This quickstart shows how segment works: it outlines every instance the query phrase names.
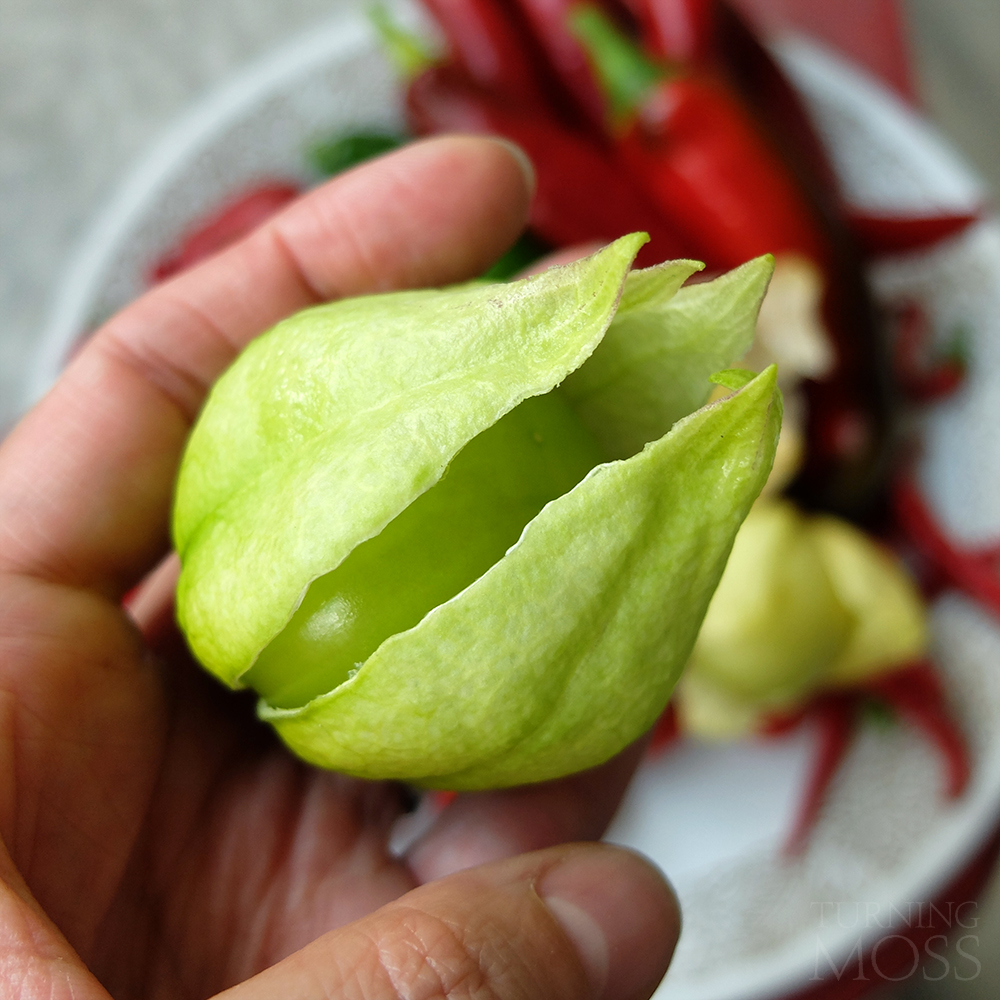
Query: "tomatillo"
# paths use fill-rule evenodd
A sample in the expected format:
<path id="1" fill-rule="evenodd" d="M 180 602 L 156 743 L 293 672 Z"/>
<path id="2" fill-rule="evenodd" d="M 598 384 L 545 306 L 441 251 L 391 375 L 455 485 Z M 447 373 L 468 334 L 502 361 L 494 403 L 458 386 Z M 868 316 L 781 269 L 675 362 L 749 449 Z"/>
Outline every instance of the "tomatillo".
<path id="1" fill-rule="evenodd" d="M 206 668 L 232 687 L 251 685 L 262 695 L 259 710 L 295 752 L 315 764 L 370 778 L 396 778 L 436 787 L 477 788 L 545 780 L 597 765 L 639 736 L 660 713 L 690 652 L 736 533 L 771 468 L 782 410 L 774 372 L 721 376 L 735 393 L 704 408 L 711 374 L 746 353 L 773 262 L 763 257 L 711 282 L 680 287 L 702 265 L 683 260 L 632 273 L 628 267 L 646 235 L 632 233 L 586 259 L 517 282 L 391 293 L 339 301 L 294 315 L 252 343 L 215 386 L 188 443 L 177 484 L 173 533 L 182 564 L 177 611 L 191 648 Z"/>

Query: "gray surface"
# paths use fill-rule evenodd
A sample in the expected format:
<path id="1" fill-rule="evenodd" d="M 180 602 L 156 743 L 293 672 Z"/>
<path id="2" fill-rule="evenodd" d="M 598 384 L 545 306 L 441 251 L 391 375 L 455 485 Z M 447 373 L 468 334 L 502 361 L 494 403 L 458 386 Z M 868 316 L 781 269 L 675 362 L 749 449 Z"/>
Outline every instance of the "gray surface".
<path id="1" fill-rule="evenodd" d="M 124 174 L 146 147 L 199 97 L 280 43 L 331 17 L 354 0 L 281 0 L 280 4 L 247 0 L 2 0 L 0 7 L 0 317 L 0 431 L 13 419 L 21 375 L 49 308 L 55 284 L 96 211 L 111 197 Z"/>
<path id="2" fill-rule="evenodd" d="M 54 286 L 96 210 L 107 201 L 136 157 L 190 104 L 254 59 L 358 0 L 139 0 L 0 0 L 0 328 L 0 434 L 14 417 L 24 370 L 50 306 Z M 1000 191 L 1000 3 L 996 0 L 907 0 L 922 93 L 933 117 L 991 183 Z M 966 984 L 949 977 L 939 982 L 917 982 L 891 995 L 912 1000 L 951 997 L 960 1000 L 1000 997 L 1000 883 L 981 910 L 976 953 L 984 972 Z"/>
<path id="3" fill-rule="evenodd" d="M 909 12 L 910 35 L 921 94 L 929 114 L 987 180 L 994 192 L 1000 192 L 1000 0 L 904 0 Z"/>
<path id="4" fill-rule="evenodd" d="M 55 283 L 96 210 L 107 201 L 126 170 L 165 126 L 221 81 L 277 45 L 360 0 L 286 0 L 271 4 L 256 0 L 4 0 L 0 28 L 0 317 L 0 431 L 14 418 L 20 375 L 46 316 Z M 909 0 L 913 39 L 926 101 L 941 125 L 1000 191 L 1000 4 L 995 0 Z"/>

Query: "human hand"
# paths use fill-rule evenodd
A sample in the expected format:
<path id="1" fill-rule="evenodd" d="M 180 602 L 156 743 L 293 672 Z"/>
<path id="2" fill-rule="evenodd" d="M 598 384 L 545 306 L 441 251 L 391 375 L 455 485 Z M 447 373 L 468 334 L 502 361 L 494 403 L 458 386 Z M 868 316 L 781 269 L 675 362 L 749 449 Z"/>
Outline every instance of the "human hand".
<path id="1" fill-rule="evenodd" d="M 199 998 L 227 988 L 230 1000 L 427 996 L 642 998 L 655 989 L 679 933 L 676 903 L 658 873 L 634 855 L 603 844 L 552 846 L 598 837 L 609 820 L 638 757 L 635 748 L 599 769 L 543 786 L 461 796 L 401 859 L 389 854 L 388 834 L 409 803 L 404 789 L 317 771 L 293 759 L 254 717 L 252 701 L 222 690 L 192 663 L 172 622 L 168 519 L 173 480 L 184 440 L 209 386 L 246 343 L 285 315 L 322 300 L 379 290 L 454 282 L 478 274 L 512 242 L 525 221 L 530 180 L 508 148 L 491 140 L 456 138 L 421 143 L 343 176 L 297 202 L 237 246 L 143 297 L 104 326 L 72 362 L 60 382 L 0 447 L 0 979 L 21 996 Z M 122 595 L 146 578 L 128 615 L 121 608 Z"/>

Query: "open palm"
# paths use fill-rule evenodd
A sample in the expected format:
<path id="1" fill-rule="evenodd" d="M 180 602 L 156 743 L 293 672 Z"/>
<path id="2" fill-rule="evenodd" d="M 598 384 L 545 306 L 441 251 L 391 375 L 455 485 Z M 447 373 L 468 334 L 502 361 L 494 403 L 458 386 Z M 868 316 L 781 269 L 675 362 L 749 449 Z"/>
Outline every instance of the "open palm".
<path id="1" fill-rule="evenodd" d="M 406 789 L 317 771 L 295 761 L 254 717 L 252 700 L 226 692 L 193 665 L 172 622 L 168 516 L 173 478 L 187 431 L 210 385 L 249 339 L 296 309 L 343 295 L 456 281 L 479 273 L 514 239 L 526 213 L 529 180 L 508 148 L 492 141 L 455 138 L 424 143 L 348 174 L 298 202 L 239 245 L 139 300 L 92 337 L 56 387 L 0 449 L 0 966 L 0 996 L 201 998 L 232 986 L 235 997 L 553 996 L 647 997 L 662 972 L 678 930 L 672 898 L 655 873 L 633 856 L 604 846 L 550 847 L 601 834 L 634 765 L 634 751 L 591 773 L 543 787 L 463 796 L 399 859 L 388 850 L 391 827 L 411 805 Z M 128 615 L 121 608 L 122 594 L 146 579 Z"/>

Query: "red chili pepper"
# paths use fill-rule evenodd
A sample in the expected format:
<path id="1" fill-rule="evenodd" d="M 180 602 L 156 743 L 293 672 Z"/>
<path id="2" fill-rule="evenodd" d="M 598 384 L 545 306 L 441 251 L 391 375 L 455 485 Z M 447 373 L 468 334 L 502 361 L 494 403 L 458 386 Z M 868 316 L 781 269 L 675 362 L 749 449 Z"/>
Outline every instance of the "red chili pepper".
<path id="1" fill-rule="evenodd" d="M 536 42 L 543 52 L 555 76 L 566 90 L 577 111 L 593 128 L 598 135 L 603 135 L 608 112 L 607 99 L 593 73 L 589 55 L 578 39 L 570 30 L 569 18 L 578 0 L 516 0 L 516 4 L 530 28 Z"/>
<path id="2" fill-rule="evenodd" d="M 968 747 L 959 727 L 950 714 L 943 682 L 931 663 L 923 660 L 907 664 L 848 690 L 822 694 L 798 713 L 768 719 L 761 731 L 765 736 L 780 736 L 810 720 L 817 724 L 818 744 L 813 757 L 809 776 L 792 829 L 784 847 L 784 854 L 794 856 L 803 852 L 814 829 L 834 778 L 848 750 L 863 704 L 872 698 L 888 706 L 900 719 L 917 727 L 937 749 L 945 768 L 945 792 L 950 799 L 958 798 L 968 786 L 972 771 Z"/>
<path id="3" fill-rule="evenodd" d="M 723 0 L 715 0 L 712 13 L 714 28 L 713 49 L 706 54 L 706 60 L 716 72 L 721 73 L 754 114 L 756 125 L 768 135 L 788 168 L 822 213 L 827 224 L 839 228 L 841 224 L 841 202 L 839 182 L 824 145 L 797 90 L 738 9 Z"/>
<path id="4" fill-rule="evenodd" d="M 407 94 L 407 109 L 412 127 L 419 134 L 459 131 L 503 136 L 517 143 L 533 161 L 537 175 L 537 187 L 530 214 L 531 228 L 554 248 L 613 239 L 629 231 L 646 230 L 652 240 L 640 253 L 640 266 L 672 258 L 689 257 L 692 251 L 660 217 L 656 209 L 630 183 L 603 151 L 584 137 L 563 127 L 558 121 L 539 112 L 525 113 L 504 106 L 471 84 L 451 66 L 432 67 L 411 81 Z"/>
<path id="5" fill-rule="evenodd" d="M 768 738 L 777 738 L 788 734 L 800 726 L 808 716 L 809 708 L 800 708 L 793 712 L 767 715 L 763 718 L 757 731 L 758 735 Z"/>
<path id="6" fill-rule="evenodd" d="M 923 249 L 962 231 L 980 217 L 979 213 L 950 213 L 910 217 L 874 215 L 840 204 L 839 184 L 824 147 L 797 92 L 780 67 L 733 4 L 720 0 L 631 0 L 633 4 L 665 9 L 708 6 L 712 10 L 703 18 L 715 31 L 706 33 L 701 59 L 723 72 L 756 113 L 759 125 L 764 128 L 780 148 L 783 158 L 796 172 L 797 178 L 826 209 L 844 222 L 862 251 L 870 255 L 896 253 Z"/>
<path id="7" fill-rule="evenodd" d="M 583 5 L 574 11 L 572 23 L 591 55 L 619 114 L 617 145 L 619 156 L 670 222 L 695 239 L 702 248 L 702 257 L 711 268 L 728 269 L 763 253 L 799 252 L 824 267 L 830 255 L 811 209 L 777 156 L 768 146 L 733 93 L 721 81 L 700 73 L 668 72 L 650 62 L 597 8 Z"/>
<path id="8" fill-rule="evenodd" d="M 714 51 L 718 0 L 626 0 L 627 5 L 639 22 L 643 41 L 650 54 L 686 65 L 706 64 Z"/>
<path id="9" fill-rule="evenodd" d="M 971 764 L 966 742 L 959 728 L 950 715 L 943 683 L 934 667 L 928 661 L 918 661 L 870 681 L 865 687 L 870 693 L 882 699 L 904 719 L 919 728 L 933 743 L 942 757 L 946 771 L 946 794 L 953 799 L 958 798 L 966 788 L 971 776 Z"/>
<path id="10" fill-rule="evenodd" d="M 855 250 L 836 226 L 836 208 L 810 199 L 756 125 L 754 119 L 722 77 L 698 72 L 673 74 L 650 61 L 593 6 L 576 8 L 572 22 L 590 51 L 614 108 L 624 109 L 618 120 L 620 157 L 670 223 L 690 238 L 693 254 L 714 269 L 728 269 L 760 253 L 799 252 L 818 265 L 827 283 L 821 309 L 837 355 L 833 376 L 807 383 L 809 413 L 807 462 L 794 487 L 797 499 L 856 519 L 868 516 L 882 493 L 891 418 L 888 384 L 881 373 L 881 348 L 874 310 Z"/>
<path id="11" fill-rule="evenodd" d="M 844 260 L 837 246 L 837 263 L 823 302 L 823 322 L 836 348 L 837 364 L 831 375 L 821 380 L 807 380 L 803 385 L 807 403 L 805 462 L 790 490 L 794 497 L 808 507 L 819 507 L 864 524 L 881 516 L 885 503 L 887 477 L 893 468 L 894 423 L 897 415 L 892 405 L 892 385 L 883 337 L 863 274 L 856 273 L 850 260 Z"/>
<path id="12" fill-rule="evenodd" d="M 525 37 L 498 0 L 421 0 L 444 33 L 451 53 L 451 58 L 475 84 L 490 92 L 499 100 L 524 106 L 544 107 L 548 103 L 527 49 Z"/>
<path id="13" fill-rule="evenodd" d="M 677 712 L 673 702 L 669 702 L 653 728 L 647 749 L 647 755 L 653 757 L 659 756 L 680 739 L 681 733 Z"/>
<path id="14" fill-rule="evenodd" d="M 805 789 L 800 800 L 796 817 L 784 847 L 786 856 L 796 856 L 803 852 L 814 829 L 834 778 L 849 749 L 857 715 L 857 698 L 848 694 L 832 694 L 820 697 L 807 711 L 806 718 L 814 720 L 818 733 L 818 743 Z"/>
<path id="15" fill-rule="evenodd" d="M 432 798 L 434 806 L 440 811 L 446 809 L 456 798 L 458 793 L 451 790 L 433 790 L 429 793 Z"/>
<path id="16" fill-rule="evenodd" d="M 966 372 L 966 362 L 957 349 L 934 363 L 926 359 L 927 342 L 929 338 L 928 323 L 925 312 L 916 303 L 909 303 L 900 310 L 897 333 L 893 355 L 893 369 L 899 389 L 912 400 L 923 404 L 951 395 L 963 382 Z"/>
<path id="17" fill-rule="evenodd" d="M 625 0 L 640 22 L 643 48 L 652 55 L 689 68 L 700 67 L 722 75 L 755 114 L 757 127 L 763 130 L 777 146 L 786 165 L 792 168 L 800 184 L 806 184 L 812 193 L 820 193 L 825 201 L 836 198 L 839 183 L 798 92 L 738 9 L 724 0 Z"/>
<path id="18" fill-rule="evenodd" d="M 984 605 L 990 611 L 1000 618 L 1000 579 L 993 564 L 992 548 L 977 552 L 959 549 L 937 524 L 919 490 L 910 478 L 904 476 L 899 479 L 894 488 L 894 507 L 896 516 L 906 538 L 923 558 L 953 585 Z"/>
<path id="19" fill-rule="evenodd" d="M 299 188 L 289 183 L 276 181 L 260 184 L 230 199 L 183 236 L 179 244 L 158 260 L 149 271 L 149 283 L 158 283 L 221 250 L 251 232 L 300 194 Z"/>
<path id="20" fill-rule="evenodd" d="M 705 66 L 726 80 L 731 90 L 740 95 L 753 119 L 753 125 L 767 139 L 814 214 L 831 258 L 826 268 L 827 286 L 822 305 L 824 324 L 837 352 L 836 370 L 821 381 L 806 381 L 804 388 L 808 401 L 808 442 L 805 465 L 794 486 L 795 496 L 808 505 L 817 505 L 856 519 L 867 519 L 879 505 L 884 491 L 892 415 L 881 324 L 871 299 L 856 242 L 844 222 L 839 182 L 800 96 L 733 3 L 715 0 L 712 13 L 714 24 L 713 48 L 705 56 Z"/>
<path id="21" fill-rule="evenodd" d="M 979 213 L 967 213 L 945 214 L 911 217 L 895 216 L 878 216 L 851 210 L 846 213 L 846 222 L 863 250 L 873 256 L 915 251 L 925 249 L 951 236 L 959 234 L 979 219 Z"/>

